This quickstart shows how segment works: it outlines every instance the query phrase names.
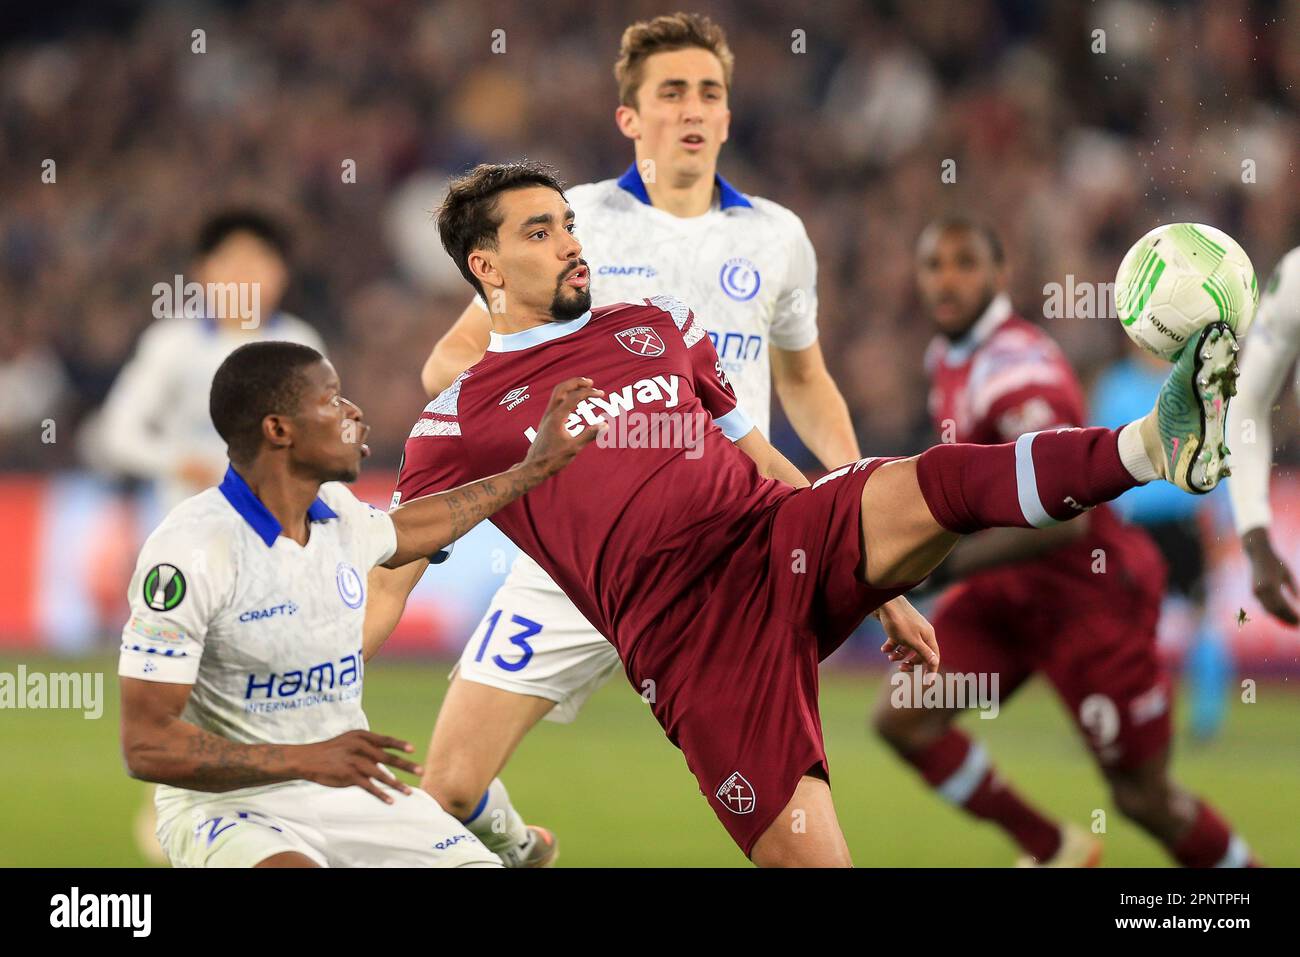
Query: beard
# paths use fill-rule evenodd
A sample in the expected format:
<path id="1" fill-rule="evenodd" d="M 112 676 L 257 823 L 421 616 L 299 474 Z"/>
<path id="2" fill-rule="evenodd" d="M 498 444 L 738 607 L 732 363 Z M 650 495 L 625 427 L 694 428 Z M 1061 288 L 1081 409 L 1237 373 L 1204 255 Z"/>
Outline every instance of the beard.
<path id="1" fill-rule="evenodd" d="M 554 321 L 563 322 L 571 321 L 580 317 L 591 309 L 590 280 L 585 288 L 577 288 L 565 285 L 564 279 L 575 270 L 570 266 L 565 269 L 558 282 L 549 311 Z M 587 266 L 585 260 L 580 260 L 579 265 Z"/>
<path id="2" fill-rule="evenodd" d="M 991 283 L 984 291 L 976 305 L 963 317 L 963 321 L 958 329 L 952 330 L 942 329 L 942 334 L 950 341 L 956 341 L 965 336 L 984 313 L 997 295 L 997 288 Z"/>

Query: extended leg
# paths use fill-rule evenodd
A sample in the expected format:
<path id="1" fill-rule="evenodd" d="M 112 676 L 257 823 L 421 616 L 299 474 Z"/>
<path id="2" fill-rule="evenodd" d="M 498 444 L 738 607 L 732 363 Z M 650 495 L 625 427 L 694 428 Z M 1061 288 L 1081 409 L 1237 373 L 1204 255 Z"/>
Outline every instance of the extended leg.
<path id="1" fill-rule="evenodd" d="M 861 521 L 865 559 L 864 580 L 874 587 L 886 588 L 916 581 L 930 573 L 961 535 L 992 527 L 1042 527 L 1064 521 L 1148 481 L 1163 478 L 1194 494 L 1210 491 L 1225 474 L 1223 432 L 1229 398 L 1235 391 L 1235 339 L 1222 323 L 1205 328 L 1195 348 L 1187 347 L 1160 392 L 1155 410 L 1120 429 L 1070 428 L 1024 434 L 1014 443 L 988 446 L 957 444 L 935 446 L 916 457 L 887 463 L 876 470 L 863 487 Z"/>

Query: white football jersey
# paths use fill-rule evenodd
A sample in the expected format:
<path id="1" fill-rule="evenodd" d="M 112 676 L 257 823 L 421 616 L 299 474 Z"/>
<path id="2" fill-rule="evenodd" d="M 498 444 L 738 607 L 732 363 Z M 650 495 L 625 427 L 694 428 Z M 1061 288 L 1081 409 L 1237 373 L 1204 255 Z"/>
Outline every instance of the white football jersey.
<path id="1" fill-rule="evenodd" d="M 203 491 L 172 510 L 143 546 L 129 587 L 130 619 L 123 630 L 119 664 L 120 676 L 193 686 L 182 719 L 234 742 L 296 744 L 315 742 L 368 726 L 362 707 L 364 606 L 368 570 L 392 556 L 397 545 L 390 515 L 359 501 L 343 483 L 326 483 L 309 511 L 310 537 L 305 547 L 280 534 L 280 524 L 232 467 L 220 486 Z M 194 798 L 197 793 L 160 786 L 158 806 Z"/>
<path id="2" fill-rule="evenodd" d="M 769 432 L 771 385 L 769 346 L 792 351 L 807 348 L 817 340 L 816 258 L 800 217 L 775 202 L 739 193 L 720 176 L 716 177 L 718 202 L 702 217 L 683 218 L 654 207 L 634 164 L 621 178 L 574 186 L 565 192 L 575 216 L 575 230 L 590 268 L 593 307 L 668 295 L 685 302 L 707 330 L 742 407 L 765 437 Z"/>
<path id="3" fill-rule="evenodd" d="M 277 313 L 271 320 L 252 330 L 231 329 L 206 318 L 178 317 L 159 319 L 145 331 L 134 353 L 117 378 L 99 415 L 92 424 L 91 454 L 106 467 L 159 482 L 163 505 L 167 510 L 202 489 L 183 484 L 171 474 L 179 462 L 192 457 L 210 464 L 214 474 L 220 475 L 226 461 L 226 447 L 214 428 L 209 412 L 209 391 L 215 372 L 225 358 L 238 347 L 252 341 L 284 340 L 306 345 L 323 352 L 323 343 L 315 330 L 304 321 L 286 313 Z"/>
<path id="4" fill-rule="evenodd" d="M 1227 482 L 1238 534 L 1271 524 L 1269 500 L 1269 476 L 1273 460 L 1272 410 L 1300 350 L 1300 246 L 1283 256 L 1263 293 L 1256 317 L 1246 337 L 1240 364 L 1238 391 L 1229 408 L 1228 444 L 1231 450 L 1232 476 Z M 1300 395 L 1300 369 L 1296 369 L 1294 387 Z"/>

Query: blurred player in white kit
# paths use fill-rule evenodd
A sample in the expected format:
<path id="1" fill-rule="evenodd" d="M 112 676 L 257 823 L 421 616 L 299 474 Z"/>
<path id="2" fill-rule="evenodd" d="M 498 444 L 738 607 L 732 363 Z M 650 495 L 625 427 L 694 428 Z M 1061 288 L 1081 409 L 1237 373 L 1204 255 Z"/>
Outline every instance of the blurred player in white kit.
<path id="1" fill-rule="evenodd" d="M 173 301 L 171 314 L 157 320 L 143 333 L 134 353 L 117 378 L 98 416 L 90 423 L 86 437 L 92 462 L 105 470 L 156 482 L 162 511 L 220 481 L 226 463 L 225 448 L 208 417 L 207 389 L 218 366 L 238 345 L 259 340 L 293 341 L 324 351 L 320 336 L 308 323 L 279 309 L 290 279 L 289 244 L 285 230 L 270 217 L 252 209 L 231 209 L 210 216 L 199 229 L 194 265 L 187 281 L 233 293 L 212 298 L 213 312 L 193 316 Z M 255 302 L 255 314 L 245 315 L 246 307 Z M 171 290 L 171 281 L 158 284 Z"/>
<path id="2" fill-rule="evenodd" d="M 1245 341 L 1237 397 L 1230 409 L 1230 434 L 1233 440 L 1232 477 L 1228 484 L 1236 528 L 1249 561 L 1254 594 L 1266 610 L 1278 620 L 1293 627 L 1298 625 L 1296 584 L 1287 563 L 1279 556 L 1269 535 L 1273 516 L 1269 503 L 1269 481 L 1273 452 L 1271 414 L 1300 352 L 1300 246 L 1284 255 L 1263 292 L 1258 312 Z M 1295 372 L 1294 388 L 1300 395 L 1300 371 Z"/>
<path id="3" fill-rule="evenodd" d="M 721 28 L 703 16 L 680 13 L 628 26 L 614 70 L 621 102 L 614 114 L 620 132 L 634 143 L 635 161 L 619 178 L 575 186 L 566 192 L 592 273 L 593 307 L 669 293 L 691 303 L 705 322 L 726 376 L 757 429 L 767 437 L 773 382 L 789 420 L 805 445 L 828 470 L 861 457 L 846 403 L 827 371 L 818 340 L 815 254 L 799 216 L 768 199 L 744 195 L 717 173 L 718 154 L 728 138 L 733 57 Z M 541 719 L 571 723 L 586 699 L 621 666 L 616 652 L 533 560 L 521 553 L 462 653 L 435 725 L 422 786 L 513 867 L 550 866 L 557 852 L 554 835 L 543 828 L 525 825 L 497 776 L 528 731 Z M 427 393 L 435 397 L 482 357 L 489 344 L 490 310 L 504 311 L 504 306 L 475 298 L 431 353 L 421 376 Z M 367 654 L 388 636 L 402 611 L 401 601 L 385 598 L 385 588 L 372 588 L 367 624 Z M 930 626 L 900 597 L 879 610 L 886 631 Z M 417 563 L 395 572 L 375 572 L 402 579 L 402 597 L 424 569 Z"/>

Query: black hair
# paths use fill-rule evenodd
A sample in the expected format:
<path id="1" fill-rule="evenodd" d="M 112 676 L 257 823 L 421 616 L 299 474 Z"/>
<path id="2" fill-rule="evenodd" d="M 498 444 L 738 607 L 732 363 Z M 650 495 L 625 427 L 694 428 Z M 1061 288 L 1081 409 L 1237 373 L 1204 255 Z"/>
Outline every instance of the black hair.
<path id="1" fill-rule="evenodd" d="M 497 196 L 508 190 L 533 186 L 552 188 L 564 198 L 563 185 L 554 168 L 538 163 L 524 160 L 505 164 L 480 164 L 467 173 L 452 180 L 446 196 L 437 213 L 437 224 L 442 244 L 468 282 L 486 298 L 483 288 L 468 266 L 468 254 L 475 248 L 497 249 L 498 229 L 504 219 L 498 212 Z"/>
<path id="2" fill-rule="evenodd" d="M 199 256 L 207 256 L 231 236 L 238 233 L 249 233 L 271 248 L 285 261 L 289 260 L 290 244 L 287 230 L 278 222 L 268 215 L 257 210 L 244 208 L 229 208 L 208 216 L 200 228 L 196 243 L 196 250 Z"/>
<path id="3" fill-rule="evenodd" d="M 957 230 L 972 232 L 982 236 L 989 247 L 992 258 L 996 265 L 1001 266 L 1005 261 L 1004 249 L 997 231 L 985 220 L 963 213 L 949 213 L 939 216 L 927 225 L 926 230 L 935 229 L 940 231 Z"/>
<path id="4" fill-rule="evenodd" d="M 216 372 L 211 385 L 209 407 L 211 418 L 218 432 L 227 445 L 230 459 L 238 463 L 250 462 L 261 448 L 262 420 L 270 414 L 292 414 L 298 410 L 307 382 L 303 369 L 323 359 L 322 355 L 311 347 L 286 341 L 261 341 L 242 345 L 227 356 Z"/>

